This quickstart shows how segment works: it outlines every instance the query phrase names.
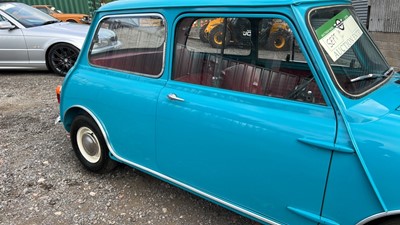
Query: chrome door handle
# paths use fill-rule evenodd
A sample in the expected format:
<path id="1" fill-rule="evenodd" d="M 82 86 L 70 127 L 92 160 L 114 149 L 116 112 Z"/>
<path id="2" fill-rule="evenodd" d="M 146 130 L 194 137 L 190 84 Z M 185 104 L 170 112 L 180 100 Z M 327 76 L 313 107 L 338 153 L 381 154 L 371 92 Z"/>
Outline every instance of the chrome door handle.
<path id="1" fill-rule="evenodd" d="M 176 101 L 182 101 L 183 103 L 184 99 L 177 97 L 177 95 L 173 93 L 171 93 L 167 95 L 168 99 Z"/>

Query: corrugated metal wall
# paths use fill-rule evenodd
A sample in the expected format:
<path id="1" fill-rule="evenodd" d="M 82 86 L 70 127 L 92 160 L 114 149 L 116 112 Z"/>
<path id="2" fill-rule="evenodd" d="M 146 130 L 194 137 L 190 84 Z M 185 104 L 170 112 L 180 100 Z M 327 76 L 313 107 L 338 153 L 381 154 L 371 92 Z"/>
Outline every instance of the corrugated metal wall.
<path id="1" fill-rule="evenodd" d="M 364 25 L 365 26 L 367 26 L 368 18 L 368 0 L 352 0 L 352 4 L 354 7 L 357 14 L 361 21 Z"/>
<path id="2" fill-rule="evenodd" d="M 370 4 L 371 8 L 370 13 L 369 30 L 373 32 L 385 32 L 400 33 L 400 0 L 370 0 Z"/>
<path id="3" fill-rule="evenodd" d="M 95 10 L 100 7 L 100 0 L 16 0 L 16 1 L 25 3 L 29 5 L 52 5 L 58 9 L 65 13 L 75 13 L 92 14 L 94 10 Z"/>

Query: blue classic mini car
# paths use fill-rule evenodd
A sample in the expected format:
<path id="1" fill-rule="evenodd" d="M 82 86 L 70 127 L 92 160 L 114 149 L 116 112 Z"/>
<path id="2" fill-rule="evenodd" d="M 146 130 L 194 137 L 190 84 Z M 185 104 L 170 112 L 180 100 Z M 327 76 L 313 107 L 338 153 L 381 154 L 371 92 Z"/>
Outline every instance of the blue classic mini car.
<path id="1" fill-rule="evenodd" d="M 385 60 L 358 19 L 349 0 L 248 0 L 238 1 L 128 0 L 110 3 L 102 7 L 95 15 L 78 61 L 65 78 L 60 95 L 60 120 L 71 136 L 72 145 L 79 159 L 87 169 L 96 172 L 106 172 L 113 168 L 117 162 L 127 164 L 227 208 L 265 224 L 326 225 L 379 225 L 400 224 L 400 76 Z M 97 37 L 101 29 L 113 30 L 121 44 L 120 48 L 101 51 L 97 49 L 109 45 Z"/>

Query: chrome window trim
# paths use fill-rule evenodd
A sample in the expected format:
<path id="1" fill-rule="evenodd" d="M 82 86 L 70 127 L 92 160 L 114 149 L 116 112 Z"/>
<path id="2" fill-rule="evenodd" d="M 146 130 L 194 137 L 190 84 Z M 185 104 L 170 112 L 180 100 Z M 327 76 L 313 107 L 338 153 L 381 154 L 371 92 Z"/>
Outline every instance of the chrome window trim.
<path id="1" fill-rule="evenodd" d="M 346 95 L 351 97 L 352 98 L 359 98 L 364 96 L 372 92 L 380 87 L 388 81 L 393 75 L 393 74 L 387 77 L 386 79 L 367 90 L 361 93 L 357 94 L 352 94 L 347 92 L 339 83 L 326 56 L 320 43 L 319 42 L 314 29 L 313 28 L 311 24 L 311 13 L 316 10 L 321 9 L 333 8 L 340 7 L 344 7 L 348 8 L 352 13 L 353 11 L 350 5 L 331 5 L 333 6 L 328 6 L 312 8 L 313 9 L 308 10 L 307 16 L 307 20 L 306 22 L 308 26 L 308 28 L 313 38 L 317 48 L 324 61 L 326 66 L 328 69 L 330 74 L 330 78 L 334 81 L 336 87 L 338 87 L 340 91 Z M 377 47 L 374 41 L 373 41 L 368 33 L 362 25 L 361 28 L 365 36 L 372 42 L 374 47 L 382 58 L 383 58 L 386 63 L 387 63 L 386 59 L 385 58 Z"/>
<path id="2" fill-rule="evenodd" d="M 146 77 L 153 78 L 160 78 L 163 74 L 165 70 L 166 62 L 166 56 L 167 34 L 167 28 L 166 24 L 167 24 L 165 17 L 162 14 L 158 13 L 130 13 L 128 14 L 107 15 L 103 17 L 102 17 L 97 24 L 92 36 L 90 38 L 90 43 L 88 47 L 87 55 L 88 63 L 91 66 L 99 68 L 108 69 L 115 71 Z M 162 68 L 159 74 L 153 75 L 136 72 L 133 71 L 119 70 L 115 68 L 99 66 L 100 65 L 92 64 L 89 59 L 92 46 L 93 36 L 97 33 L 100 27 L 99 27 L 103 20 L 110 18 L 128 17 L 130 16 L 135 17 L 152 16 L 156 16 L 161 18 L 163 22 L 165 31 L 164 37 L 163 52 Z"/>
<path id="3" fill-rule="evenodd" d="M 174 184 L 181 188 L 183 188 L 218 203 L 226 206 L 232 209 L 242 213 L 250 216 L 271 225 L 281 225 L 281 224 L 261 216 L 255 213 L 240 207 L 218 198 L 186 184 L 161 173 L 140 165 L 140 164 L 135 163 L 125 159 L 116 154 L 112 146 L 108 140 L 108 136 L 105 131 L 102 125 L 93 112 L 87 108 L 81 105 L 73 105 L 68 108 L 65 112 L 72 108 L 79 108 L 83 110 L 87 113 L 93 118 L 100 129 L 111 154 L 116 158 L 121 161 L 133 167 L 141 170 Z M 63 117 L 65 119 L 65 113 Z"/>

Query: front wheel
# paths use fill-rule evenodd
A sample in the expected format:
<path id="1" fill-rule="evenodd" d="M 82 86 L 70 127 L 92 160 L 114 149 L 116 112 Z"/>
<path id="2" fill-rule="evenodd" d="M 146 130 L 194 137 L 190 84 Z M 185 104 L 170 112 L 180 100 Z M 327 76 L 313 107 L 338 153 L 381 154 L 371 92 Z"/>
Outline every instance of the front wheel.
<path id="1" fill-rule="evenodd" d="M 109 156 L 109 150 L 107 146 L 104 138 L 99 128 L 92 118 L 88 116 L 84 115 L 79 115 L 73 120 L 70 133 L 72 145 L 76 155 L 83 165 L 87 169 L 94 172 L 100 173 L 104 173 L 110 171 L 118 164 L 112 160 Z"/>
<path id="2" fill-rule="evenodd" d="M 51 47 L 47 55 L 47 63 L 50 69 L 56 73 L 62 76 L 65 76 L 75 63 L 78 57 L 79 53 L 79 49 L 72 45 L 63 43 L 59 43 Z"/>

